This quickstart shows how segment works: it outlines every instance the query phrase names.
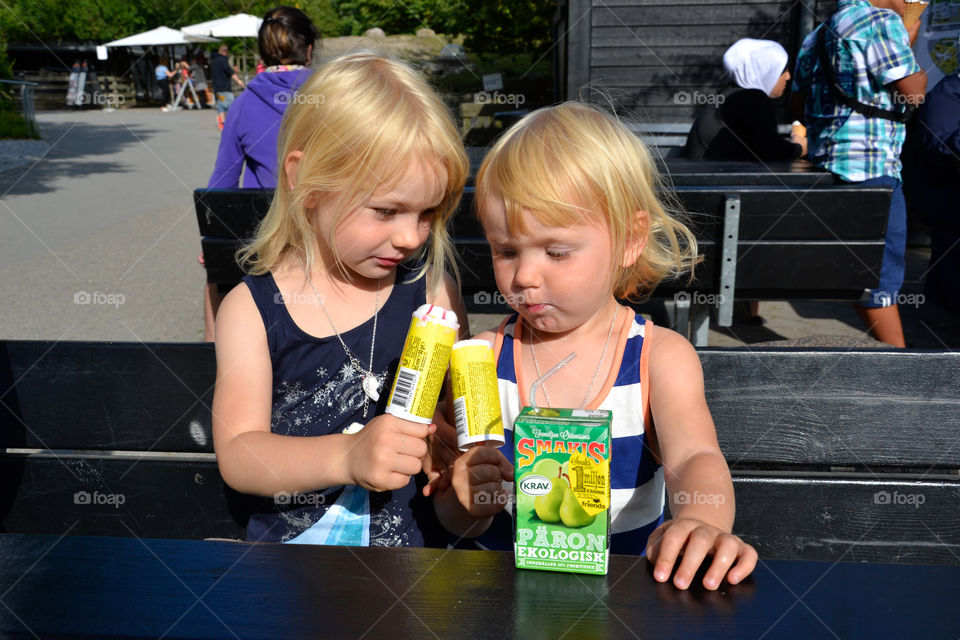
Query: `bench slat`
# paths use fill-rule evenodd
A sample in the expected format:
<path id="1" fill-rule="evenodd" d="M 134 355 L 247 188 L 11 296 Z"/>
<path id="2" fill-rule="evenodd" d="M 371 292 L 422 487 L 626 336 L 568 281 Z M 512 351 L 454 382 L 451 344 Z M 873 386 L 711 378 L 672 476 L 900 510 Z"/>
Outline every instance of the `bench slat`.
<path id="1" fill-rule="evenodd" d="M 23 457 L 0 457 L 0 475 L 4 489 L 0 506 L 0 530 L 6 533 L 24 533 L 127 536 L 163 538 L 198 538 L 215 537 L 244 539 L 251 498 L 237 493 L 224 485 L 215 462 L 141 461 L 134 464 L 131 460 Z M 85 497 L 77 492 L 85 492 L 90 502 L 84 503 Z"/>
<path id="2" fill-rule="evenodd" d="M 212 452 L 211 410 L 215 372 L 213 344 L 165 343 L 101 343 L 79 342 L 3 341 L 0 347 L 0 447 L 18 448 L 188 452 Z"/>
<path id="3" fill-rule="evenodd" d="M 705 376 L 707 399 L 715 422 L 721 447 L 732 466 L 783 464 L 869 468 L 891 466 L 930 469 L 960 469 L 960 446 L 956 446 L 960 425 L 960 401 L 957 390 L 960 379 L 960 353 L 938 352 L 785 350 L 779 349 L 720 350 L 702 349 L 700 354 Z"/>
<path id="4" fill-rule="evenodd" d="M 861 562 L 960 565 L 960 481 L 929 481 L 867 480 L 816 478 L 795 479 L 771 477 L 745 477 L 734 475 L 737 514 L 733 531 L 756 548 L 761 558 Z"/>

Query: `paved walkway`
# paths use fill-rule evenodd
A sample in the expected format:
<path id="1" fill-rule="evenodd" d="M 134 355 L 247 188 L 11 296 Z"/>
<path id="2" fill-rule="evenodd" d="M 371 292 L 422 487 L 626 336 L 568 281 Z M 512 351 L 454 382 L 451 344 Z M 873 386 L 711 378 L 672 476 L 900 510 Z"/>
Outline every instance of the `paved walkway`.
<path id="1" fill-rule="evenodd" d="M 42 158 L 48 151 L 50 147 L 45 140 L 0 140 L 0 172 L 7 171 L 32 164 Z"/>
<path id="2" fill-rule="evenodd" d="M 0 142 L 0 263 L 3 272 L 0 309 L 0 339 L 46 339 L 144 341 L 193 341 L 202 339 L 201 293 L 205 275 L 195 259 L 200 249 L 191 191 L 207 183 L 216 155 L 219 138 L 212 111 L 163 113 L 158 109 L 125 109 L 112 112 L 92 111 L 39 112 L 38 119 L 45 142 L 22 145 Z M 768 321 L 761 327 L 742 325 L 710 332 L 710 345 L 729 346 L 788 340 L 799 343 L 845 347 L 870 344 L 849 304 L 826 302 L 763 302 L 760 313 Z M 902 307 L 908 344 L 931 349 L 960 348 L 960 318 L 938 310 L 918 297 L 929 254 L 920 248 L 909 253 L 907 283 L 904 290 L 916 304 Z M 471 324 L 476 331 L 494 326 L 502 315 L 472 315 Z"/>

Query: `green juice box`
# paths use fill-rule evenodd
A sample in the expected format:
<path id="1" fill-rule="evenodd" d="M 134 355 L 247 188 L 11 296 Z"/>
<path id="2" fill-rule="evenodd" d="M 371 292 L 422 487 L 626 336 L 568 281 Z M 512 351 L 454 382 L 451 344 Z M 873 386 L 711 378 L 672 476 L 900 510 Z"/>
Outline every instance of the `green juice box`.
<path id="1" fill-rule="evenodd" d="M 514 424 L 516 498 L 515 513 L 516 517 L 515 556 L 516 567 L 522 568 L 606 575 L 609 557 L 610 447 L 611 411 L 602 410 L 562 409 L 523 407 Z"/>

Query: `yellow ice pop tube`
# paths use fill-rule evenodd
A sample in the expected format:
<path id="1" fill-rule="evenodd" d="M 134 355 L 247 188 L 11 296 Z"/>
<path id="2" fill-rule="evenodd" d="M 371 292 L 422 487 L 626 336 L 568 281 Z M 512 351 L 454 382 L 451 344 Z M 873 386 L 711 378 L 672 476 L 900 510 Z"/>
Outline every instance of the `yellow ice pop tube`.
<path id="1" fill-rule="evenodd" d="M 459 448 L 464 451 L 473 445 L 488 442 L 498 446 L 505 442 L 493 346 L 488 340 L 462 340 L 453 345 L 450 364 L 455 419 Z"/>
<path id="2" fill-rule="evenodd" d="M 442 388 L 453 345 L 456 341 L 459 327 L 458 320 L 455 312 L 435 305 L 423 304 L 414 312 L 385 412 L 404 419 L 425 424 L 432 423 L 439 395 Z"/>

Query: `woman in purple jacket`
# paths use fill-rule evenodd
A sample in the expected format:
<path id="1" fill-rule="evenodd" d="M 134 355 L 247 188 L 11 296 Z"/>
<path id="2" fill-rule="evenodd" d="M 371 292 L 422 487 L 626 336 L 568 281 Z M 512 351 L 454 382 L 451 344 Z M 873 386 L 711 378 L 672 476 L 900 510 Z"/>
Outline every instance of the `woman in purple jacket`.
<path id="1" fill-rule="evenodd" d="M 287 105 L 296 98 L 296 90 L 312 73 L 310 66 L 314 44 L 320 34 L 309 18 L 297 8 L 281 6 L 266 12 L 258 36 L 259 54 L 267 68 L 251 80 L 244 91 L 232 104 L 223 131 L 214 170 L 208 184 L 208 188 L 237 188 L 245 165 L 243 188 L 276 188 L 278 134 L 282 117 Z M 204 296 L 205 339 L 213 342 L 215 334 L 214 319 L 222 297 L 215 284 L 207 283 Z"/>
<path id="2" fill-rule="evenodd" d="M 276 186 L 277 140 L 281 119 L 287 105 L 294 97 L 296 90 L 311 73 L 310 65 L 314 43 L 319 34 L 309 18 L 298 9 L 282 6 L 266 12 L 258 37 L 259 53 L 266 66 L 266 70 L 252 79 L 243 93 L 232 104 L 222 135 L 214 170 L 207 187 L 214 188 L 235 188 L 239 186 L 242 169 L 246 165 L 243 188 L 272 188 Z"/>

